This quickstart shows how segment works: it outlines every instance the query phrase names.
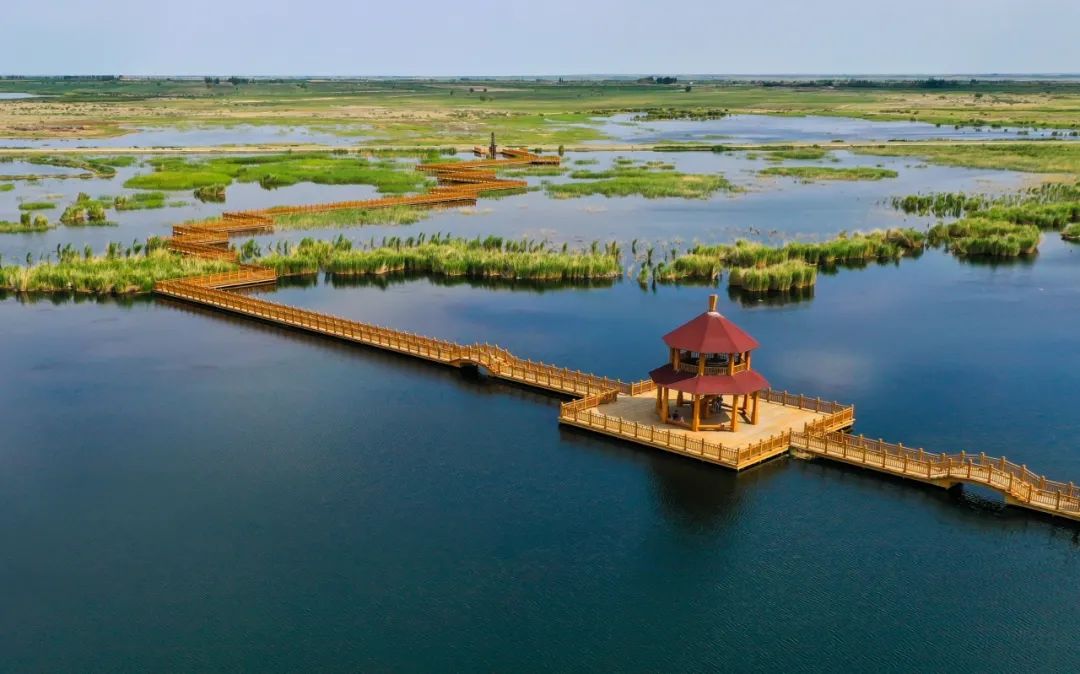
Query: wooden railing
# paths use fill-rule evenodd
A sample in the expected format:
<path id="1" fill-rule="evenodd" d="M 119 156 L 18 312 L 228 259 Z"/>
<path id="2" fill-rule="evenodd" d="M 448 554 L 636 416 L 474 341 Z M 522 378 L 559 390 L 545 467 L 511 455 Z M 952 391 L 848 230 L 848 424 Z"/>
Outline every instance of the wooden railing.
<path id="1" fill-rule="evenodd" d="M 984 454 L 936 454 L 891 443 L 842 433 L 820 434 L 809 428 L 792 434 L 792 445 L 808 453 L 895 475 L 949 487 L 962 483 L 978 484 L 1002 493 L 1010 504 L 1037 510 L 1074 519 L 1080 519 L 1080 490 L 1073 484 L 1052 481 L 1004 458 L 989 457 Z"/>
<path id="2" fill-rule="evenodd" d="M 219 288 L 254 284 L 272 281 L 273 270 L 248 269 L 240 272 L 161 282 L 154 289 L 160 294 L 268 321 L 452 365 L 473 364 L 485 367 L 493 376 L 570 395 L 604 394 L 605 402 L 613 395 L 629 392 L 633 386 L 621 381 L 517 357 L 501 347 L 485 344 L 465 345 L 283 305 L 253 297 L 227 292 Z"/>
<path id="3" fill-rule="evenodd" d="M 702 374 L 711 376 L 722 375 L 730 375 L 745 371 L 749 369 L 749 365 L 745 361 L 739 363 L 716 366 L 705 365 Z M 697 362 L 693 361 L 680 361 L 677 370 L 684 373 L 697 374 L 699 370 L 699 366 Z"/>
<path id="4" fill-rule="evenodd" d="M 810 411 L 831 413 L 850 408 L 852 406 L 833 401 L 826 401 L 819 398 L 813 398 L 800 394 L 793 394 L 786 391 L 778 391 L 769 389 L 761 392 L 761 400 L 782 405 Z"/>

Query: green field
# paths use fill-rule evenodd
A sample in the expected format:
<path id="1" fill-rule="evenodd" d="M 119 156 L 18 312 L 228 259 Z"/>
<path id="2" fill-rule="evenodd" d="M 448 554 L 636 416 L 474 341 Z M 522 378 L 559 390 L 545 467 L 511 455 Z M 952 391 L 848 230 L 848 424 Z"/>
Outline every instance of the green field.
<path id="1" fill-rule="evenodd" d="M 65 137 L 76 127 L 80 136 L 115 136 L 137 126 L 224 126 L 248 123 L 311 127 L 378 145 L 474 144 L 493 131 L 518 143 L 557 145 L 604 139 L 591 117 L 619 112 L 633 112 L 665 118 L 704 118 L 736 113 L 848 116 L 877 120 L 915 120 L 944 125 L 1022 128 L 1040 126 L 1075 131 L 1080 119 L 1080 84 L 1065 82 L 909 82 L 875 83 L 836 81 L 813 83 L 701 81 L 688 88 L 682 84 L 648 84 L 629 81 L 543 80 L 270 80 L 209 84 L 201 80 L 118 80 L 104 81 L 22 78 L 0 81 L 0 90 L 45 94 L 51 98 L 4 101 L 0 108 L 0 134 L 30 138 Z"/>

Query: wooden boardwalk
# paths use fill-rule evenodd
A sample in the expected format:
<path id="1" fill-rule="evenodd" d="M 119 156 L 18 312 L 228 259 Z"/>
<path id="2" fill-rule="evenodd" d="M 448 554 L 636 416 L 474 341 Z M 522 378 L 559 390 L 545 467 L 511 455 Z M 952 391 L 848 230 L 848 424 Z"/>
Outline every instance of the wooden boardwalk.
<path id="1" fill-rule="evenodd" d="M 975 483 L 1000 492 L 1008 504 L 1080 521 L 1080 492 L 1075 485 L 1051 481 L 1005 459 L 962 454 L 933 454 L 841 432 L 854 424 L 854 407 L 781 391 L 764 391 L 761 426 L 738 433 L 696 432 L 660 424 L 649 411 L 655 389 L 653 381 L 631 383 L 521 358 L 498 346 L 487 344 L 465 345 L 271 302 L 230 290 L 277 282 L 275 270 L 254 265 L 239 265 L 235 271 L 160 282 L 154 286 L 157 294 L 258 320 L 450 366 L 484 368 L 493 377 L 575 398 L 561 405 L 558 422 L 740 471 L 790 451 L 803 458 L 823 458 L 946 488 Z M 484 193 L 523 188 L 525 181 L 498 179 L 494 169 L 502 165 L 559 163 L 558 157 L 542 157 L 523 150 L 502 150 L 504 158 L 420 165 L 416 168 L 436 176 L 440 185 L 426 194 L 224 213 L 218 220 L 175 226 L 168 246 L 178 253 L 206 258 L 237 261 L 236 252 L 228 248 L 229 236 L 273 231 L 274 217 L 289 214 L 403 206 L 434 207 L 474 202 Z"/>

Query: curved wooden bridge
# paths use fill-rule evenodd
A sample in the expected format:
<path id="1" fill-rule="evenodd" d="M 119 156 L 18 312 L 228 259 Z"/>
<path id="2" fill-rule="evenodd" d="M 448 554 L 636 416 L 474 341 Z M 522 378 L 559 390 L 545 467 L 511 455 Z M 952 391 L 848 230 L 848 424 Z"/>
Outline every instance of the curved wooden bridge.
<path id="1" fill-rule="evenodd" d="M 493 377 L 575 398 L 560 407 L 559 422 L 738 470 L 791 451 L 802 458 L 824 458 L 945 488 L 974 483 L 1000 492 L 1008 504 L 1080 521 L 1080 492 L 1074 484 L 1051 481 L 1005 459 L 961 454 L 936 454 L 841 432 L 854 424 L 854 407 L 785 392 L 764 391 L 764 403 L 813 415 L 801 428 L 779 428 L 774 434 L 737 446 L 728 446 L 673 429 L 627 419 L 606 411 L 655 390 L 652 380 L 630 383 L 521 358 L 498 346 L 487 344 L 466 345 L 271 302 L 231 290 L 277 282 L 275 270 L 255 265 L 239 265 L 236 271 L 159 282 L 154 286 L 157 294 L 258 320 L 423 359 L 446 366 L 484 368 Z M 429 207 L 475 203 L 483 193 L 522 189 L 525 181 L 498 179 L 495 168 L 515 164 L 558 164 L 558 157 L 539 156 L 524 150 L 503 149 L 503 158 L 420 165 L 416 168 L 435 176 L 440 186 L 424 194 L 224 213 L 218 220 L 175 226 L 168 246 L 178 253 L 206 258 L 238 261 L 237 253 L 228 247 L 229 236 L 272 232 L 275 217 L 287 214 L 389 208 L 398 206 Z"/>

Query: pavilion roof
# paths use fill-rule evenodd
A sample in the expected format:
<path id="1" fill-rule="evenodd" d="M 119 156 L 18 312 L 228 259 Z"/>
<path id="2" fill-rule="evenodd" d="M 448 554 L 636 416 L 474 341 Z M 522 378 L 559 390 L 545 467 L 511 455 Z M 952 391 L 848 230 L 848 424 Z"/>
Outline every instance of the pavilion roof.
<path id="1" fill-rule="evenodd" d="M 701 314 L 678 328 L 664 335 L 663 340 L 669 347 L 701 353 L 738 353 L 756 349 L 760 343 L 733 322 L 716 311 L 713 299 L 710 304 L 710 310 Z"/>
<path id="2" fill-rule="evenodd" d="M 706 395 L 723 395 L 727 394 L 742 395 L 769 388 L 769 383 L 762 375 L 753 370 L 745 370 L 732 375 L 697 375 L 676 370 L 668 364 L 650 371 L 650 378 L 658 385 L 689 394 Z"/>

